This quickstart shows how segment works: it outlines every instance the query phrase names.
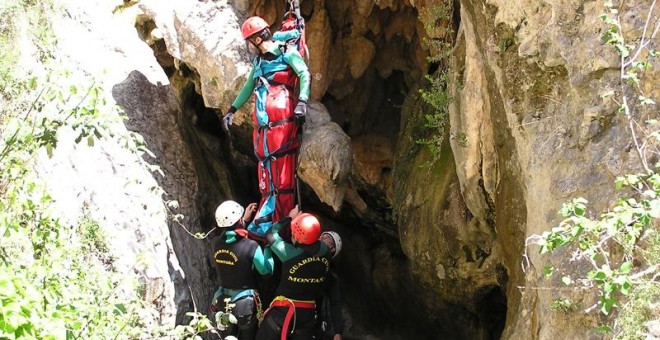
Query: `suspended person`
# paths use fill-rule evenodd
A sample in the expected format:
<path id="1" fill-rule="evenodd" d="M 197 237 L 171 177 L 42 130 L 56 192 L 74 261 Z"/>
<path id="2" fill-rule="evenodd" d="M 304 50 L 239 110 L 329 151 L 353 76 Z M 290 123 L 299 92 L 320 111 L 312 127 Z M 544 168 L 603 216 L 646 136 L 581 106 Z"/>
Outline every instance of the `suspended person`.
<path id="1" fill-rule="evenodd" d="M 327 277 L 323 297 L 317 303 L 317 313 L 318 315 L 316 339 L 327 340 L 342 340 L 342 336 L 344 327 L 344 320 L 342 310 L 342 301 L 338 278 L 333 263 L 335 262 L 331 260 L 330 268 Z M 334 259 L 340 252 L 342 248 L 342 240 L 338 233 L 331 231 L 326 231 L 321 234 L 319 240 L 327 245 L 330 249 L 331 259 Z"/>
<path id="2" fill-rule="evenodd" d="M 316 311 L 315 300 L 321 296 L 329 267 L 330 255 L 329 248 L 323 243 L 318 241 L 321 231 L 321 227 L 317 217 L 306 213 L 299 214 L 297 205 L 285 219 L 275 224 L 272 229 L 267 235 L 267 242 L 275 255 L 282 261 L 281 277 L 276 296 L 269 308 L 264 314 L 257 336 L 257 340 L 312 339 L 316 328 Z M 291 243 L 285 242 L 277 232 L 289 222 L 291 227 Z"/>
<path id="3" fill-rule="evenodd" d="M 212 312 L 227 312 L 226 303 L 234 304 L 230 312 L 238 319 L 236 324 L 230 323 L 227 315 L 221 318 L 221 324 L 217 325 L 222 334 L 222 338 L 231 335 L 236 336 L 240 340 L 253 340 L 257 334 L 258 322 L 256 312 L 260 306 L 255 280 L 255 270 L 262 275 L 272 274 L 273 268 L 273 259 L 269 248 L 263 251 L 257 242 L 248 238 L 247 230 L 242 227 L 246 222 L 250 220 L 256 209 L 256 204 L 250 204 L 246 210 L 235 201 L 228 200 L 219 205 L 215 213 L 216 225 L 224 231 L 218 236 L 213 238 L 212 243 L 215 264 L 220 280 L 221 285 L 214 295 L 211 307 Z"/>
<path id="4" fill-rule="evenodd" d="M 269 26 L 262 18 L 254 16 L 247 19 L 242 26 L 242 38 L 248 42 L 249 47 L 256 55 L 252 62 L 252 68 L 246 82 L 223 119 L 223 125 L 228 131 L 234 113 L 246 103 L 253 92 L 255 100 L 253 142 L 254 152 L 258 159 L 258 167 L 257 171 L 259 190 L 262 196 L 255 220 L 246 228 L 257 237 L 263 237 L 275 221 L 283 219 L 295 204 L 297 154 L 301 143 L 297 133 L 305 120 L 307 109 L 306 105 L 310 92 L 310 76 L 308 68 L 298 49 L 281 41 L 273 41 Z M 288 238 L 288 231 L 285 227 L 285 238 Z"/>

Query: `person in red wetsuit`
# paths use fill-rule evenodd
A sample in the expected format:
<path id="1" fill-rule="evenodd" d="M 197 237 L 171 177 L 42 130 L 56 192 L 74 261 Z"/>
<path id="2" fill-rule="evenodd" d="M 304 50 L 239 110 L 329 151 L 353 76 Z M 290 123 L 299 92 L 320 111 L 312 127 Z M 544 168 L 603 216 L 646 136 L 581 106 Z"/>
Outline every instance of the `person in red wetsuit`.
<path id="1" fill-rule="evenodd" d="M 247 102 L 250 96 L 254 93 L 255 107 L 253 113 L 253 120 L 255 127 L 253 134 L 253 142 L 254 152 L 258 160 L 257 178 L 261 198 L 255 220 L 246 227 L 248 231 L 258 237 L 263 237 L 273 223 L 285 218 L 287 214 L 295 205 L 297 155 L 301 142 L 297 134 L 305 119 L 310 91 L 311 78 L 307 65 L 297 48 L 289 48 L 285 42 L 273 40 L 269 25 L 262 18 L 254 16 L 247 19 L 242 26 L 242 36 L 257 53 L 252 63 L 252 68 L 242 89 L 223 118 L 223 125 L 228 131 L 234 113 Z M 285 227 L 283 231 L 287 239 L 288 231 Z"/>

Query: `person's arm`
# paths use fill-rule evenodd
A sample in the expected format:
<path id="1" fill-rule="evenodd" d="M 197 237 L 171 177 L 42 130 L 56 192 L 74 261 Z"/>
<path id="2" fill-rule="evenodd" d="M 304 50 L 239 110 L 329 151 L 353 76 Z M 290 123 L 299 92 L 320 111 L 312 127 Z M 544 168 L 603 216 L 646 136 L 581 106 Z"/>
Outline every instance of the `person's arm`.
<path id="1" fill-rule="evenodd" d="M 305 102 L 309 100 L 311 80 L 309 70 L 304 60 L 300 54 L 296 49 L 289 49 L 284 56 L 285 60 L 291 67 L 298 77 L 299 79 L 299 85 L 300 89 L 299 94 L 299 100 Z"/>
<path id="2" fill-rule="evenodd" d="M 275 255 L 283 262 L 288 260 L 302 253 L 303 251 L 302 249 L 294 246 L 289 243 L 284 241 L 280 236 L 278 232 L 283 227 L 287 224 L 291 222 L 291 217 L 286 217 L 273 225 L 271 229 L 267 234 L 267 241 L 270 245 L 270 248 Z"/>
<path id="3" fill-rule="evenodd" d="M 338 278 L 333 272 L 328 273 L 329 285 L 329 301 L 332 324 L 335 334 L 340 336 L 343 334 L 344 324 L 344 320 L 342 310 L 342 301 Z"/>
<path id="4" fill-rule="evenodd" d="M 254 90 L 254 82 L 253 78 L 254 74 L 254 68 L 253 66 L 248 76 L 246 81 L 238 95 L 235 99 L 228 113 L 230 112 L 233 113 L 242 107 L 249 98 Z"/>
<path id="5" fill-rule="evenodd" d="M 271 252 L 268 248 L 262 251 L 261 247 L 257 246 L 253 259 L 253 264 L 254 266 L 260 274 L 265 275 L 272 274 L 273 270 L 274 264 Z"/>
<path id="6" fill-rule="evenodd" d="M 300 37 L 301 33 L 299 30 L 295 29 L 293 30 L 281 31 L 277 31 L 273 33 L 272 38 L 273 41 L 286 41 Z"/>

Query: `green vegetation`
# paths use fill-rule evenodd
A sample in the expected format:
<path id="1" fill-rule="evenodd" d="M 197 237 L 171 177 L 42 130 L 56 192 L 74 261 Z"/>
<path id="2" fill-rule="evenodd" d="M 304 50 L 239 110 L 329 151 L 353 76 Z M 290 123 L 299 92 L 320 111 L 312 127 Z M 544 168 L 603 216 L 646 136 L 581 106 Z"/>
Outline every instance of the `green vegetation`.
<path id="1" fill-rule="evenodd" d="M 657 304 L 660 299 L 660 288 L 658 280 L 658 270 L 660 254 L 660 235 L 658 225 L 660 214 L 660 164 L 649 164 L 657 153 L 660 140 L 660 126 L 653 113 L 655 102 L 644 93 L 644 84 L 646 72 L 651 69 L 652 61 L 657 55 L 651 45 L 660 24 L 649 11 L 641 37 L 633 43 L 626 41 L 622 31 L 621 15 L 611 1 L 605 1 L 607 13 L 600 17 L 608 26 L 603 36 L 604 41 L 614 47 L 620 56 L 620 88 L 603 94 L 603 98 L 614 100 L 619 106 L 619 111 L 628 123 L 628 127 L 643 170 L 640 174 L 630 174 L 617 178 L 616 187 L 621 191 L 621 195 L 612 208 L 595 217 L 587 211 L 587 200 L 578 197 L 564 204 L 560 212 L 564 219 L 558 226 L 540 235 L 534 235 L 530 239 L 539 246 L 541 254 L 553 252 L 567 246 L 571 251 L 571 260 L 588 263 L 590 271 L 571 275 L 563 274 L 562 282 L 567 286 L 596 292 L 598 300 L 594 305 L 586 309 L 587 313 L 596 310 L 607 316 L 607 322 L 598 327 L 596 331 L 611 333 L 618 339 L 638 339 L 644 337 L 645 323 L 660 318 Z M 561 310 L 572 303 L 563 297 L 550 307 Z M 547 267 L 545 273 L 549 276 L 557 274 L 555 268 Z"/>
<path id="2" fill-rule="evenodd" d="M 452 98 L 449 92 L 449 68 L 451 60 L 451 51 L 453 40 L 452 14 L 453 8 L 451 2 L 441 1 L 430 1 L 424 9 L 420 11 L 420 19 L 429 37 L 425 42 L 431 47 L 432 54 L 429 58 L 429 62 L 438 65 L 438 70 L 433 74 L 425 76 L 428 82 L 426 87 L 420 90 L 421 97 L 427 105 L 424 117 L 424 127 L 428 129 L 429 136 L 415 140 L 418 144 L 427 145 L 434 159 L 428 165 L 436 163 L 440 159 L 443 142 L 446 138 L 446 134 L 449 117 L 448 110 Z"/>
<path id="3" fill-rule="evenodd" d="M 76 143 L 83 141 L 92 146 L 96 140 L 112 138 L 131 145 L 136 152 L 143 147 L 129 135 L 120 136 L 111 132 L 110 125 L 118 123 L 119 112 L 105 100 L 100 85 L 92 81 L 85 85 L 75 84 L 73 76 L 59 66 L 53 56 L 55 41 L 49 21 L 60 12 L 49 0 L 8 0 L 0 4 L 0 42 L 4 46 L 0 53 L 0 140 L 0 236 L 0 338 L 76 339 L 133 338 L 147 337 L 155 325 L 146 325 L 158 316 L 132 293 L 134 284 L 127 274 L 118 272 L 113 266 L 114 260 L 110 254 L 107 237 L 98 224 L 88 215 L 73 223 L 60 220 L 53 211 L 53 200 L 33 168 L 37 157 L 53 154 L 65 131 L 72 131 Z"/>
<path id="4" fill-rule="evenodd" d="M 552 304 L 550 306 L 551 310 L 556 311 L 560 311 L 564 313 L 569 314 L 575 311 L 579 308 L 579 306 L 568 299 L 564 298 L 559 298 L 554 300 Z"/>
<path id="5" fill-rule="evenodd" d="M 197 312 L 189 312 L 190 322 L 172 329 L 164 329 L 158 325 L 159 315 L 145 300 L 147 288 L 144 278 L 136 278 L 132 272 L 122 273 L 115 267 L 108 237 L 103 228 L 84 210 L 77 221 L 62 221 L 54 211 L 53 200 L 35 170 L 38 157 L 52 157 L 60 143 L 84 143 L 90 146 L 101 140 L 114 142 L 132 152 L 147 170 L 163 174 L 159 167 L 145 162 L 141 156 L 146 154 L 155 159 L 139 134 L 125 130 L 121 119 L 126 119 L 121 109 L 107 100 L 101 83 L 67 71 L 55 55 L 57 41 L 52 33 L 51 19 L 63 15 L 64 10 L 55 6 L 51 0 L 8 0 L 0 3 L 0 89 L 0 236 L 0 339 L 28 338 L 47 339 L 128 339 L 169 337 L 199 339 L 202 332 L 216 333 L 209 319 Z M 174 199 L 163 204 L 175 221 L 188 231 L 180 221 L 184 216 L 172 212 L 179 207 Z M 168 195 L 157 186 L 156 194 Z M 209 234 L 190 234 L 202 239 Z"/>

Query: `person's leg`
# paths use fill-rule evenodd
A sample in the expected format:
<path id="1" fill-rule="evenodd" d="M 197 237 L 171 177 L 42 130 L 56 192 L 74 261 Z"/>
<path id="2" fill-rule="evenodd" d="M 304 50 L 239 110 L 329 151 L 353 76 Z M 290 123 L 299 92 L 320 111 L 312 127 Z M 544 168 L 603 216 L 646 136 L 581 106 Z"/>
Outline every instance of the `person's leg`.
<path id="1" fill-rule="evenodd" d="M 244 316 L 238 317 L 238 340 L 255 340 L 258 328 L 258 323 L 256 318 L 253 314 L 249 316 Z"/>
<path id="2" fill-rule="evenodd" d="M 298 308 L 296 311 L 296 322 L 295 326 L 294 333 L 289 339 L 294 340 L 308 340 L 313 339 L 315 334 L 317 323 L 315 310 L 311 309 L 304 309 Z"/>
<path id="3" fill-rule="evenodd" d="M 256 338 L 256 340 L 279 340 L 281 335 L 281 328 L 283 324 L 285 317 L 287 309 L 281 307 L 271 308 L 271 309 L 266 316 L 259 326 Z"/>
<path id="4" fill-rule="evenodd" d="M 233 310 L 233 314 L 237 317 L 238 339 L 241 340 L 254 340 L 257 331 L 258 323 L 255 314 L 256 311 L 254 299 L 250 297 L 246 297 L 235 302 L 236 304 Z"/>

